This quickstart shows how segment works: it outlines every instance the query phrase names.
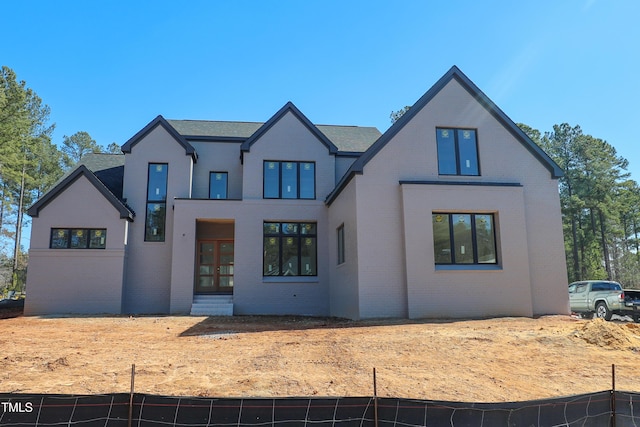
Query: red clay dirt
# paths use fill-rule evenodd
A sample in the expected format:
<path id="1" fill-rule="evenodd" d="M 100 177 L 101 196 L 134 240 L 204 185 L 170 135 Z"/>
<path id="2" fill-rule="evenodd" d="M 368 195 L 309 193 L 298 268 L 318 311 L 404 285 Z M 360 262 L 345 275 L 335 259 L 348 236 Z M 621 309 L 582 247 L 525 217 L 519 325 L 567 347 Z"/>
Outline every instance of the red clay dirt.
<path id="1" fill-rule="evenodd" d="M 239 316 L 235 317 L 25 317 L 15 313 L 0 321 L 0 361 L 0 392 L 31 393 L 94 394 L 130 391 L 131 365 L 136 365 L 135 388 L 137 392 L 165 395 L 222 397 L 331 396 L 369 396 L 373 394 L 372 370 L 376 367 L 378 396 L 473 402 L 518 401 L 556 397 L 611 389 L 611 365 L 616 364 L 616 389 L 640 392 L 640 381 L 636 377 L 640 356 L 640 325 L 628 322 L 605 322 L 601 320 L 582 320 L 567 316 L 551 316 L 539 318 L 503 318 L 479 320 L 392 320 L 352 321 L 324 318 Z"/>

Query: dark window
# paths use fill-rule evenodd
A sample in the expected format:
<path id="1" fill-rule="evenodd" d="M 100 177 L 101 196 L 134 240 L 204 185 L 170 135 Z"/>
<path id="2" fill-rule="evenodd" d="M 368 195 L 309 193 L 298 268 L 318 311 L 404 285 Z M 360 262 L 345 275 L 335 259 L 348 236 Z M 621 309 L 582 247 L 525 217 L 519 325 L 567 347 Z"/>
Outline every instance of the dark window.
<path id="1" fill-rule="evenodd" d="M 210 172 L 210 176 L 209 199 L 227 199 L 228 183 L 228 172 Z"/>
<path id="2" fill-rule="evenodd" d="M 317 225 L 313 223 L 283 222 L 265 222 L 263 226 L 263 248 L 264 252 L 263 263 L 263 276 L 317 276 Z"/>
<path id="3" fill-rule="evenodd" d="M 281 198 L 290 199 L 298 199 L 298 164 L 295 162 L 281 162 Z"/>
<path id="4" fill-rule="evenodd" d="M 344 228 L 344 224 L 342 224 L 337 230 L 337 264 L 341 264 L 345 262 L 345 251 Z"/>
<path id="5" fill-rule="evenodd" d="M 102 229 L 98 229 L 94 230 L 89 230 L 89 248 L 92 249 L 105 248 L 106 240 L 106 230 Z"/>
<path id="6" fill-rule="evenodd" d="M 66 229 L 51 229 L 51 239 L 50 248 L 55 249 L 65 249 L 69 247 L 69 241 L 70 243 L 69 234 L 70 230 Z"/>
<path id="7" fill-rule="evenodd" d="M 280 162 L 264 162 L 264 177 L 263 181 L 264 189 L 263 193 L 265 198 L 280 198 L 280 192 L 279 190 L 280 186 Z"/>
<path id="8" fill-rule="evenodd" d="M 167 191 L 167 182 L 168 164 L 149 163 L 148 184 L 147 201 L 166 201 Z"/>
<path id="9" fill-rule="evenodd" d="M 147 203 L 145 233 L 145 241 L 163 242 L 165 239 L 166 207 L 166 202 L 161 203 Z"/>
<path id="10" fill-rule="evenodd" d="M 168 169 L 168 165 L 163 163 L 150 163 L 148 169 L 148 182 L 146 212 L 145 229 L 145 241 L 161 242 L 165 241 L 166 208 Z"/>
<path id="11" fill-rule="evenodd" d="M 471 129 L 436 128 L 437 138 L 438 166 L 439 174 L 444 175 L 454 175 L 477 176 L 480 174 L 478 156 L 476 131 Z"/>
<path id="12" fill-rule="evenodd" d="M 263 168 L 263 197 L 267 199 L 270 198 L 293 199 L 315 199 L 315 163 L 310 162 L 264 161 Z"/>
<path id="13" fill-rule="evenodd" d="M 604 282 L 594 282 L 596 283 L 592 283 L 592 291 L 616 291 L 621 290 L 621 289 L 620 285 L 616 283 Z"/>
<path id="14" fill-rule="evenodd" d="M 81 229 L 72 229 L 70 235 L 70 248 L 86 248 L 88 245 L 87 230 Z"/>
<path id="15" fill-rule="evenodd" d="M 315 199 L 315 163 L 309 162 L 303 162 L 299 164 L 299 199 Z"/>
<path id="16" fill-rule="evenodd" d="M 494 222 L 494 214 L 452 213 L 432 213 L 432 221 L 434 240 L 435 264 L 497 264 L 497 255 Z"/>
<path id="17" fill-rule="evenodd" d="M 50 249 L 106 249 L 106 229 L 84 229 L 52 228 L 51 232 Z"/>

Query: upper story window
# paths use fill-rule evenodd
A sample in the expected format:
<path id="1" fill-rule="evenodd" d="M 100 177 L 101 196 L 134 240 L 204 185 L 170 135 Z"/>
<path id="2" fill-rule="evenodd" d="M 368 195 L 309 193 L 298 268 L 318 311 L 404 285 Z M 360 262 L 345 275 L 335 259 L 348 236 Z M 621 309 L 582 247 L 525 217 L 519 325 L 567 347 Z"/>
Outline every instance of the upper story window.
<path id="1" fill-rule="evenodd" d="M 148 181 L 146 211 L 145 230 L 145 241 L 158 242 L 165 242 L 166 213 L 167 183 L 168 177 L 168 164 L 164 163 L 150 163 L 148 167 Z"/>
<path id="2" fill-rule="evenodd" d="M 209 199 L 227 199 L 228 195 L 228 172 L 210 172 L 209 189 Z"/>
<path id="3" fill-rule="evenodd" d="M 79 229 L 57 228 L 52 228 L 51 230 L 50 249 L 106 249 L 106 229 Z"/>
<path id="4" fill-rule="evenodd" d="M 263 172 L 263 184 L 264 188 L 263 195 L 264 199 L 315 199 L 315 162 L 279 161 L 264 161 Z"/>
<path id="5" fill-rule="evenodd" d="M 438 168 L 440 175 L 452 175 L 475 176 L 480 175 L 477 144 L 476 130 L 472 129 L 436 128 L 437 138 Z"/>

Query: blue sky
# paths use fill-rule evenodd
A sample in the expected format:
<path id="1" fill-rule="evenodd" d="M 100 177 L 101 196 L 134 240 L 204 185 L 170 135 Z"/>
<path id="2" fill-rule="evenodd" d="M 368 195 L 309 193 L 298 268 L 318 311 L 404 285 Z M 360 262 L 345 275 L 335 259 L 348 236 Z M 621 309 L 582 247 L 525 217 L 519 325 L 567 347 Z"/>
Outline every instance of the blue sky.
<path id="1" fill-rule="evenodd" d="M 638 73 L 640 69 L 640 2 L 635 0 L 443 1 L 172 1 L 25 1 L 2 1 L 0 64 L 11 67 L 51 108 L 51 121 L 57 123 L 53 141 L 60 144 L 63 136 L 86 130 L 100 144 L 123 143 L 159 114 L 170 119 L 265 121 L 288 101 L 292 101 L 313 123 L 376 126 L 382 131 L 388 129 L 390 112 L 413 103 L 452 66 L 456 65 L 516 122 L 522 122 L 544 132 L 561 122 L 582 126 L 584 132 L 608 141 L 629 161 L 632 178 L 640 180 L 640 152 L 637 148 L 636 124 L 640 122 Z"/>

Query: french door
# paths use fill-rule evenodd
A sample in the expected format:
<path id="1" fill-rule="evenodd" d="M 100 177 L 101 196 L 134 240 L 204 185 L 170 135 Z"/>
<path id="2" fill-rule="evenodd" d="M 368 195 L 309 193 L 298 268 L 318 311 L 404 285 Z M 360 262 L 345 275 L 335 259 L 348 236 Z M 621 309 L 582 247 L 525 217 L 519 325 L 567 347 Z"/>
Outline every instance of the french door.
<path id="1" fill-rule="evenodd" d="M 195 293 L 226 293 L 228 294 L 233 292 L 234 257 L 234 242 L 231 240 L 199 240 L 197 244 L 197 274 L 195 286 Z"/>

